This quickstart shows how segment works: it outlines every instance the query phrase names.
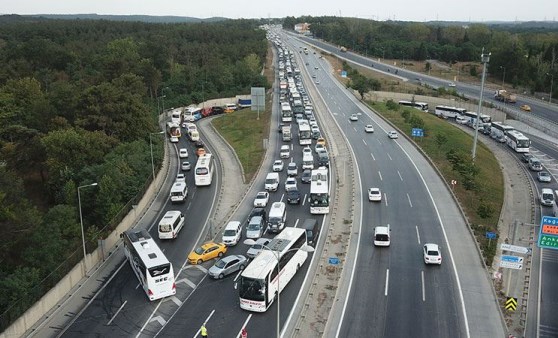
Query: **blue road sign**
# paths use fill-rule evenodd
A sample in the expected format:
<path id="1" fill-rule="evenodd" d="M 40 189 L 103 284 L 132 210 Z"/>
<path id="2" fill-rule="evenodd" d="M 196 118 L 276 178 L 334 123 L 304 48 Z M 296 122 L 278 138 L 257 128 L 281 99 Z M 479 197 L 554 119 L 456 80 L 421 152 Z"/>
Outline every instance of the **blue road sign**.
<path id="1" fill-rule="evenodd" d="M 507 255 L 502 255 L 501 257 L 502 261 L 516 263 L 522 263 L 523 261 L 523 257 Z"/>
<path id="2" fill-rule="evenodd" d="M 496 239 L 497 235 L 497 234 L 493 232 L 487 231 L 486 234 L 486 238 L 491 239 Z"/>
<path id="3" fill-rule="evenodd" d="M 341 76 L 342 78 L 346 78 L 347 76 L 347 71 L 341 71 Z"/>
<path id="4" fill-rule="evenodd" d="M 335 257 L 329 257 L 329 261 L 328 259 L 329 264 L 334 265 L 338 265 L 340 261 L 339 262 L 339 258 Z"/>
<path id="5" fill-rule="evenodd" d="M 423 129 L 419 128 L 412 128 L 412 136 L 415 137 L 422 137 L 424 136 L 424 132 Z"/>

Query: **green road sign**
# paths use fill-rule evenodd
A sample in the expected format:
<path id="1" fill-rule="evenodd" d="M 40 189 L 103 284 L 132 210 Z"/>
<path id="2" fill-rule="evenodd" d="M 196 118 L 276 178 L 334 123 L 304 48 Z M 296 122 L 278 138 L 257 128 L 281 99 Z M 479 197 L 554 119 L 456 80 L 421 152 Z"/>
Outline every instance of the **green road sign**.
<path id="1" fill-rule="evenodd" d="M 541 220 L 541 224 L 538 239 L 538 246 L 542 248 L 558 249 L 558 218 L 555 217 L 543 216 Z"/>

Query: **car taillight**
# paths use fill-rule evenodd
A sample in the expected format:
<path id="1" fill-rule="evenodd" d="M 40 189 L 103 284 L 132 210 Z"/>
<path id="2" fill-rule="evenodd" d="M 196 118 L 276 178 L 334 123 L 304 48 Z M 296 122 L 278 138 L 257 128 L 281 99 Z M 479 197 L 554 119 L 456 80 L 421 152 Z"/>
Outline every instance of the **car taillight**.
<path id="1" fill-rule="evenodd" d="M 176 286 L 174 282 L 173 281 L 172 289 L 175 290 L 176 288 Z"/>
<path id="2" fill-rule="evenodd" d="M 153 294 L 153 293 L 149 288 L 148 290 L 148 295 L 152 296 Z"/>

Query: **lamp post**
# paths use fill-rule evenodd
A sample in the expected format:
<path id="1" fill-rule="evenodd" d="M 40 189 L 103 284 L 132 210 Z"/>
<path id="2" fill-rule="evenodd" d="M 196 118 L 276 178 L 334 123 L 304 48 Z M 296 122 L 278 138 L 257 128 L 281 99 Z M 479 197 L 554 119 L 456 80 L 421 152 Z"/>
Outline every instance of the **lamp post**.
<path id="1" fill-rule="evenodd" d="M 78 186 L 77 190 L 78 194 L 78 203 L 80 220 L 81 228 L 82 240 L 83 248 L 84 264 L 85 272 L 87 271 L 86 260 L 86 250 L 85 237 L 83 221 L 82 214 L 81 204 L 80 193 L 80 189 L 86 187 L 97 186 L 98 184 L 96 181 L 95 183 L 87 184 L 89 185 Z"/>
<path id="2" fill-rule="evenodd" d="M 500 66 L 500 69 L 503 69 L 503 74 L 502 85 L 502 89 L 505 89 L 505 85 L 504 87 L 505 82 L 503 81 L 505 81 L 505 77 L 506 67 L 502 66 Z"/>
<path id="3" fill-rule="evenodd" d="M 552 95 L 553 91 L 552 93 L 553 87 L 553 73 L 546 73 L 546 75 L 550 75 L 551 77 L 550 91 L 549 96 L 549 103 L 552 103 Z"/>
<path id="4" fill-rule="evenodd" d="M 480 91 L 478 109 L 477 113 L 479 118 L 476 118 L 474 139 L 472 153 L 472 159 L 474 163 L 476 155 L 476 148 L 478 137 L 478 128 L 482 107 L 482 103 L 484 87 L 485 80 L 486 74 L 486 66 L 489 62 L 491 53 L 485 54 L 483 47 L 481 57 L 481 62 L 483 65 L 483 70 L 482 74 Z"/>
<path id="5" fill-rule="evenodd" d="M 154 163 L 153 153 L 152 140 L 151 135 L 156 135 L 165 133 L 162 131 L 159 132 L 149 133 L 150 146 L 150 150 L 151 158 L 153 180 L 155 180 Z"/>
<path id="6" fill-rule="evenodd" d="M 279 266 L 280 261 L 279 252 L 272 250 L 266 245 L 262 245 L 262 247 L 272 252 L 277 261 L 277 315 L 276 334 L 276 338 L 280 338 L 280 331 L 281 333 L 280 326 L 280 283 L 279 279 L 280 271 L 280 264 Z M 287 250 L 284 254 L 291 251 L 300 250 L 307 252 L 314 252 L 314 248 L 305 244 L 299 248 L 295 248 Z M 243 243 L 247 245 L 253 245 L 257 242 L 252 239 L 246 239 Z"/>

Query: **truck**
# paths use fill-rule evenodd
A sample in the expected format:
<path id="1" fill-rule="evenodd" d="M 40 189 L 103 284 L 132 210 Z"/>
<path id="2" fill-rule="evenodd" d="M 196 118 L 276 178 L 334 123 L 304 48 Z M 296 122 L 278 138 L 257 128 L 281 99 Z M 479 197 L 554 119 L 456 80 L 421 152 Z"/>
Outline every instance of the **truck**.
<path id="1" fill-rule="evenodd" d="M 510 93 L 503 89 L 499 90 L 497 90 L 494 95 L 494 98 L 499 101 L 501 101 L 507 103 L 516 103 L 516 97 L 514 94 Z"/>
<path id="2" fill-rule="evenodd" d="M 251 107 L 251 96 L 247 95 L 249 96 L 238 97 L 238 105 L 240 108 L 244 108 Z"/>
<path id="3" fill-rule="evenodd" d="M 282 140 L 286 142 L 291 141 L 292 139 L 291 125 L 285 125 L 283 126 L 282 127 Z"/>
<path id="4" fill-rule="evenodd" d="M 347 48 L 343 46 L 341 46 L 340 49 L 341 52 L 347 52 Z"/>

